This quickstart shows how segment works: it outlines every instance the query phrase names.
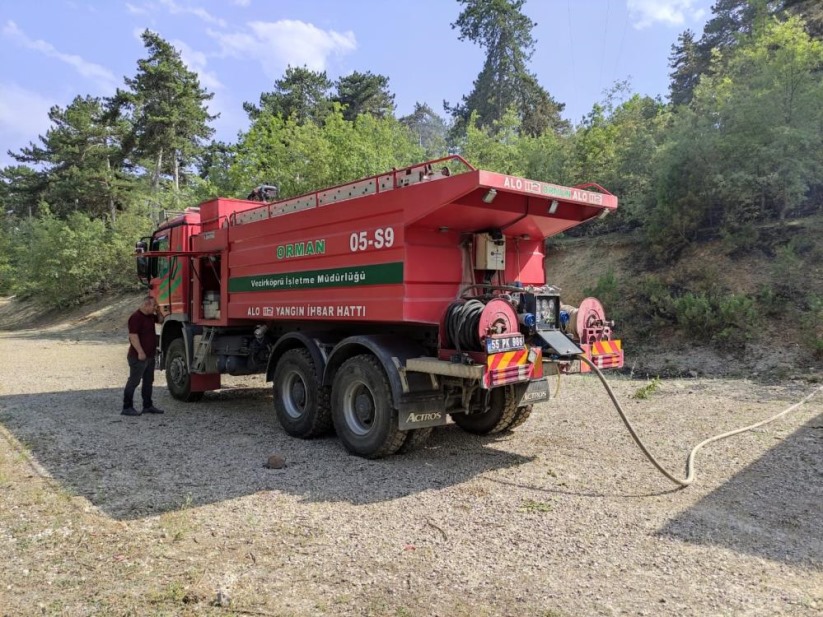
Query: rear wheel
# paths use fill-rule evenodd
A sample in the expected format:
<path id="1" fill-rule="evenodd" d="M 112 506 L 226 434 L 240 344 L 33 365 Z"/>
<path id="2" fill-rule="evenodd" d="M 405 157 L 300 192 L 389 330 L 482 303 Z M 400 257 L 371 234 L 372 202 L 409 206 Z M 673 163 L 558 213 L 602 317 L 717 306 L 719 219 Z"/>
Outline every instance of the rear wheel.
<path id="1" fill-rule="evenodd" d="M 533 405 L 525 405 L 517 408 L 512 423 L 508 426 L 506 430 L 513 430 L 518 427 L 522 425 L 530 416 L 533 410 Z"/>
<path id="2" fill-rule="evenodd" d="M 170 343 L 166 357 L 166 377 L 168 389 L 173 398 L 186 402 L 195 402 L 201 400 L 204 392 L 191 392 L 191 379 L 188 367 L 188 362 L 186 356 L 185 344 L 183 338 L 177 338 Z"/>
<path id="3" fill-rule="evenodd" d="M 517 402 L 513 390 L 509 385 L 492 390 L 490 394 L 489 409 L 482 413 L 467 414 L 463 413 L 453 415 L 454 422 L 462 429 L 468 432 L 480 435 L 499 433 L 509 428 L 515 418 L 517 410 Z"/>
<path id="4" fill-rule="evenodd" d="M 407 432 L 406 438 L 398 452 L 402 454 L 410 452 L 419 448 L 428 440 L 434 428 L 429 427 L 429 428 L 414 429 Z"/>
<path id="5" fill-rule="evenodd" d="M 331 420 L 329 396 L 329 389 L 322 387 L 316 373 L 314 363 L 308 351 L 304 349 L 292 349 L 285 352 L 278 361 L 273 378 L 273 394 L 275 412 L 280 423 L 288 434 L 301 438 L 311 438 L 328 432 L 331 428 Z"/>
<path id="6" fill-rule="evenodd" d="M 392 404 L 392 394 L 386 375 L 376 359 L 370 355 L 359 355 L 345 361 L 335 375 L 332 387 L 332 419 L 337 434 L 344 446 L 349 452 L 367 458 L 381 458 L 394 453 L 402 446 L 406 438 L 406 434 L 398 429 L 398 415 Z"/>

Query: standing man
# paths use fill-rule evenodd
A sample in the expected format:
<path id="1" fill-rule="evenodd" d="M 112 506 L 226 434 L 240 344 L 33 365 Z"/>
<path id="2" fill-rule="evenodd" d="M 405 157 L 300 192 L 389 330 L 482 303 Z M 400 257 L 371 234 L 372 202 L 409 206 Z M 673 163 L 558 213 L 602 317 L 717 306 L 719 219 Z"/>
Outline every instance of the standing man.
<path id="1" fill-rule="evenodd" d="M 133 416 L 138 416 L 144 413 L 162 414 L 164 411 L 154 406 L 152 400 L 152 393 L 155 365 L 155 352 L 157 344 L 157 336 L 155 330 L 155 324 L 164 322 L 164 317 L 154 298 L 146 296 L 138 309 L 130 317 L 128 321 L 128 337 L 130 344 L 127 357 L 130 370 L 129 377 L 124 392 L 123 408 L 122 415 Z M 142 380 L 142 387 L 141 391 L 143 406 L 142 412 L 135 409 L 133 403 L 133 397 L 135 389 Z"/>

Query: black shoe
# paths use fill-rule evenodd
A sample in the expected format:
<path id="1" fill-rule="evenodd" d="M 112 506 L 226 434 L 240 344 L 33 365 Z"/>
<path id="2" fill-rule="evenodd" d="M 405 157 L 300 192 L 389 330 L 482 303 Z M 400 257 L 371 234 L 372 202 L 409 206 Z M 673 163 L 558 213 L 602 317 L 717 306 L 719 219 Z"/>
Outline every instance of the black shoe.
<path id="1" fill-rule="evenodd" d="M 163 414 L 164 412 L 165 411 L 154 406 L 149 406 L 151 407 L 144 407 L 141 413 L 156 414 Z"/>
<path id="2" fill-rule="evenodd" d="M 137 410 L 133 407 L 127 407 L 129 408 L 124 408 L 121 413 L 121 415 L 132 416 L 138 416 L 142 415 L 142 412 Z"/>

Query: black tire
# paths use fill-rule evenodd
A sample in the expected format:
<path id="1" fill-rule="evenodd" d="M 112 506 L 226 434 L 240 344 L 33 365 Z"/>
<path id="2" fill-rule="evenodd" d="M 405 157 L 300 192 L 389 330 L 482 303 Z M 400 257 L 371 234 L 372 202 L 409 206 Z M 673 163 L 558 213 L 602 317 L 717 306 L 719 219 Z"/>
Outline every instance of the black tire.
<path id="1" fill-rule="evenodd" d="M 314 363 L 309 352 L 304 349 L 292 349 L 285 352 L 278 361 L 273 377 L 273 396 L 275 413 L 281 425 L 289 435 L 300 438 L 312 438 L 329 432 L 332 427 L 330 407 L 330 389 L 322 386 L 316 374 Z"/>
<path id="2" fill-rule="evenodd" d="M 169 391 L 173 398 L 185 402 L 195 402 L 201 400 L 204 392 L 191 392 L 191 381 L 186 354 L 185 344 L 183 338 L 176 338 L 170 344 L 166 356 L 166 366 L 165 366 L 167 385 Z"/>
<path id="3" fill-rule="evenodd" d="M 517 409 L 517 401 L 510 386 L 495 388 L 491 393 L 490 409 L 483 413 L 468 414 L 460 413 L 452 416 L 456 424 L 462 429 L 470 433 L 481 435 L 495 434 L 506 430 L 513 422 Z"/>
<path id="4" fill-rule="evenodd" d="M 338 437 L 349 452 L 366 458 L 375 459 L 384 457 L 394 453 L 402 446 L 407 436 L 398 429 L 398 415 L 392 404 L 392 392 L 383 368 L 373 356 L 364 354 L 346 360 L 335 374 L 332 386 L 332 419 Z"/>
<path id="5" fill-rule="evenodd" d="M 427 428 L 415 429 L 407 432 L 406 438 L 401 447 L 399 448 L 398 453 L 403 454 L 410 452 L 419 448 L 427 441 L 433 430 L 432 426 Z"/>
<path id="6" fill-rule="evenodd" d="M 527 405 L 525 406 L 517 407 L 514 418 L 510 425 L 505 429 L 510 431 L 522 425 L 530 416 L 533 410 L 533 405 Z"/>

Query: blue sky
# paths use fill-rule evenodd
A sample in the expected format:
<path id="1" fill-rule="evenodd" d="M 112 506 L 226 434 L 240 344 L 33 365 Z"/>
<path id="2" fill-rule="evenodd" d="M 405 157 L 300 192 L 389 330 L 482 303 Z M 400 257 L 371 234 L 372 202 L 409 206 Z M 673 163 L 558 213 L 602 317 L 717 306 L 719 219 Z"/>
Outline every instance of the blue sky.
<path id="1" fill-rule="evenodd" d="M 230 142 L 248 125 L 241 103 L 257 100 L 291 64 L 327 71 L 332 80 L 356 70 L 388 75 L 399 115 L 410 113 L 416 101 L 426 102 L 443 115 L 442 101 L 455 102 L 469 92 L 483 62 L 483 51 L 467 42 L 460 42 L 450 26 L 462 8 L 455 0 L 145 0 L 0 0 L 0 166 L 11 162 L 5 151 L 18 149 L 48 129 L 47 110 L 54 104 L 65 106 L 76 95 L 108 96 L 136 71 L 136 61 L 146 54 L 138 35 L 147 27 L 174 44 L 190 68 L 200 74 L 201 84 L 215 93 L 210 110 L 221 115 L 214 125 L 219 138 Z M 530 65 L 542 85 L 566 107 L 565 117 L 577 123 L 615 80 L 630 78 L 634 90 L 643 94 L 666 96 L 668 83 L 668 56 L 679 32 L 689 27 L 699 33 L 710 14 L 711 0 L 528 0 L 523 11 L 538 23 L 533 33 L 538 42 Z"/>

